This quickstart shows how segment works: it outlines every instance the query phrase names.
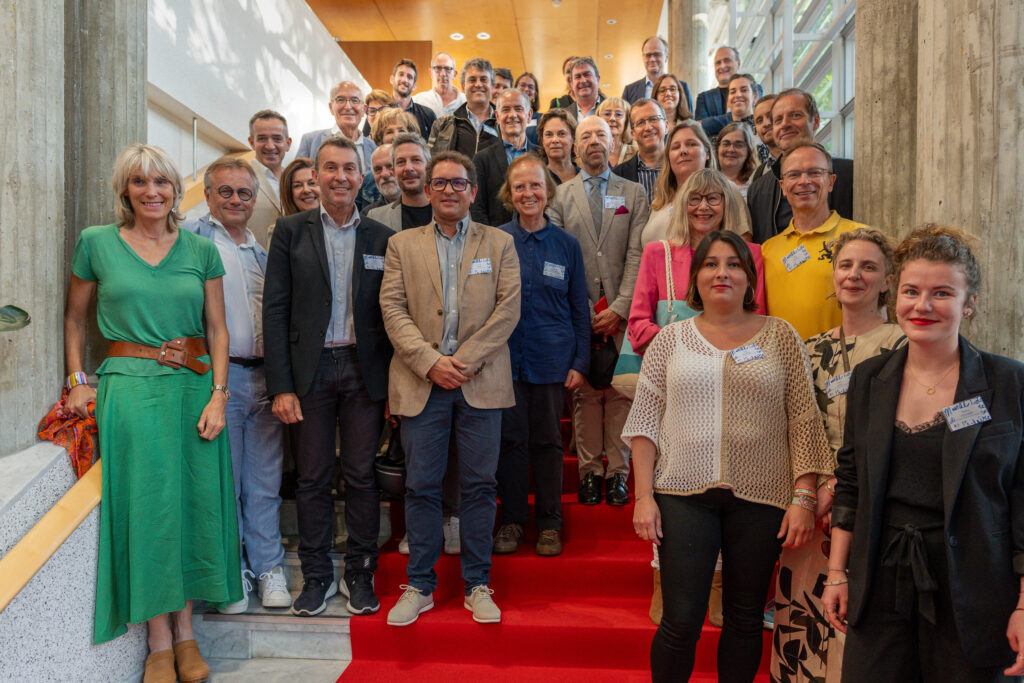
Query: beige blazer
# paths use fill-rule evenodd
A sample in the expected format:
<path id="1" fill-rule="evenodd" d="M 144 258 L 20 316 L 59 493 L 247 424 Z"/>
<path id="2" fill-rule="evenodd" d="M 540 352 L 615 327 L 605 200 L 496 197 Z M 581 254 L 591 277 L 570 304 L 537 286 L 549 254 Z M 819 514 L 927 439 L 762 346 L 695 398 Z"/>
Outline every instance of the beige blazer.
<path id="1" fill-rule="evenodd" d="M 641 234 L 650 216 L 650 207 L 643 186 L 611 173 L 608 182 L 605 198 L 623 196 L 625 213 L 618 209 L 603 208 L 600 238 L 593 221 L 582 173 L 578 173 L 573 179 L 558 186 L 554 199 L 548 208 L 547 215 L 553 223 L 562 227 L 579 240 L 582 250 L 588 291 L 591 307 L 600 299 L 602 286 L 610 308 L 623 319 L 623 328 L 628 317 L 642 253 Z"/>
<path id="2" fill-rule="evenodd" d="M 253 214 L 248 223 L 256 239 L 265 249 L 269 249 L 270 231 L 276 222 L 283 214 L 280 197 L 273 189 L 266 180 L 266 168 L 254 159 L 250 164 L 260 181 L 260 187 L 256 196 Z"/>
<path id="3" fill-rule="evenodd" d="M 518 259 L 511 236 L 501 230 L 469 221 L 458 290 L 459 310 L 458 348 L 453 357 L 468 366 L 466 373 L 472 378 L 461 386 L 465 400 L 474 408 L 495 409 L 514 406 L 510 359 L 507 341 L 519 320 L 521 284 Z M 389 373 L 389 398 L 391 413 L 414 417 L 423 410 L 433 387 L 426 375 L 442 355 L 439 350 L 443 329 L 443 305 L 440 270 L 433 224 L 397 233 L 388 241 L 380 299 L 385 328 L 395 350 Z M 490 260 L 491 272 L 469 275 L 474 259 Z"/>

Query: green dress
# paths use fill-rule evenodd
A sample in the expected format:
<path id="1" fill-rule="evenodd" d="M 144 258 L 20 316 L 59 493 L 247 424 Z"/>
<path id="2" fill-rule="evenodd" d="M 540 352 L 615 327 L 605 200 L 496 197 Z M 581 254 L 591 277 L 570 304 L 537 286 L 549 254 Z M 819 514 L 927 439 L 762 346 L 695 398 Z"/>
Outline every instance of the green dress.
<path id="1" fill-rule="evenodd" d="M 128 623 L 140 623 L 158 615 L 183 609 L 187 600 L 199 599 L 218 604 L 242 599 L 234 489 L 227 431 L 210 442 L 199 437 L 197 422 L 211 395 L 212 371 L 201 376 L 185 368 L 174 369 L 144 358 L 107 358 L 99 367 L 96 412 L 103 475 L 94 642 L 100 644 L 126 632 Z M 150 266 L 123 240 L 115 224 L 84 229 L 75 250 L 71 270 L 77 278 L 97 282 L 97 318 L 101 333 L 107 340 L 136 342 L 154 347 L 176 337 L 203 336 L 204 282 L 225 274 L 216 246 L 210 241 L 183 230 L 158 266 Z"/>

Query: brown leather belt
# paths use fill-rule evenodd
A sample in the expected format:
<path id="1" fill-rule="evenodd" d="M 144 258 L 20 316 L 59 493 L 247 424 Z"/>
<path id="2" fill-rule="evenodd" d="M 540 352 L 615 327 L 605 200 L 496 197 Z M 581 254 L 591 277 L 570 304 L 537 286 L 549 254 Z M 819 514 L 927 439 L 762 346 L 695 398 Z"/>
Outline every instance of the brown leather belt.
<path id="1" fill-rule="evenodd" d="M 108 352 L 108 357 L 131 357 L 155 360 L 159 364 L 177 369 L 184 367 L 198 374 L 206 374 L 210 369 L 210 365 L 196 358 L 208 354 L 204 337 L 192 337 L 190 338 L 178 338 L 163 342 L 160 347 L 153 347 L 131 342 L 117 341 L 111 342 Z"/>

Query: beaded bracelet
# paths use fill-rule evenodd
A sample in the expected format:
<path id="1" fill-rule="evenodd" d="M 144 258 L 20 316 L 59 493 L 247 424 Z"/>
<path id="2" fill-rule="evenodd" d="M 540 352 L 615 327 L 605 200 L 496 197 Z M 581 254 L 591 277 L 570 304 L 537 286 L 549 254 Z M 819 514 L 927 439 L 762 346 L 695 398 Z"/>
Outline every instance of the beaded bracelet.
<path id="1" fill-rule="evenodd" d="M 810 496 L 816 496 L 816 491 L 806 488 L 800 487 L 794 488 L 794 494 L 802 494 L 800 493 L 806 494 Z"/>
<path id="2" fill-rule="evenodd" d="M 810 500 L 804 497 L 794 497 L 791 503 L 792 505 L 796 505 L 804 509 L 814 512 L 816 511 L 816 501 Z"/>
<path id="3" fill-rule="evenodd" d="M 87 375 L 83 372 L 75 372 L 67 377 L 65 385 L 68 390 L 70 390 L 79 385 L 87 385 L 89 384 Z"/>

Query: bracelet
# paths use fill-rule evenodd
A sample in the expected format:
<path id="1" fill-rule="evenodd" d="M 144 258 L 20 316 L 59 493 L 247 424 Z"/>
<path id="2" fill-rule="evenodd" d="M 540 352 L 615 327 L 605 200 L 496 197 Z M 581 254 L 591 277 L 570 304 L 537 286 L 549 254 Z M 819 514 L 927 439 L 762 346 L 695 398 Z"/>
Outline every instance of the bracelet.
<path id="1" fill-rule="evenodd" d="M 644 494 L 639 495 L 635 495 L 635 498 L 637 501 L 641 499 L 649 496 L 653 499 L 653 492 L 649 492 Z"/>
<path id="2" fill-rule="evenodd" d="M 850 581 L 846 578 L 844 578 L 834 581 L 825 581 L 821 584 L 824 586 L 836 586 L 846 584 Z"/>
<path id="3" fill-rule="evenodd" d="M 827 479 L 822 485 L 817 488 L 824 488 L 828 492 L 833 495 L 836 493 L 830 482 Z"/>
<path id="4" fill-rule="evenodd" d="M 816 496 L 816 491 L 806 488 L 799 487 L 794 489 L 794 495 L 802 493 L 806 494 L 810 496 Z"/>
<path id="5" fill-rule="evenodd" d="M 811 501 L 805 498 L 800 498 L 794 497 L 790 505 L 796 505 L 804 509 L 812 512 L 816 512 L 816 501 Z"/>
<path id="6" fill-rule="evenodd" d="M 827 571 L 830 572 L 840 572 L 844 574 L 848 574 L 848 570 L 846 569 L 832 568 L 828 568 Z"/>
<path id="7" fill-rule="evenodd" d="M 70 390 L 79 385 L 88 385 L 89 384 L 87 375 L 83 372 L 73 372 L 66 378 L 65 387 Z"/>
<path id="8" fill-rule="evenodd" d="M 1024 611 L 1024 607 L 1018 607 L 1013 610 L 1014 612 L 1019 611 Z"/>

